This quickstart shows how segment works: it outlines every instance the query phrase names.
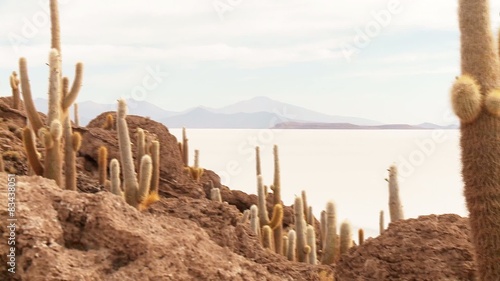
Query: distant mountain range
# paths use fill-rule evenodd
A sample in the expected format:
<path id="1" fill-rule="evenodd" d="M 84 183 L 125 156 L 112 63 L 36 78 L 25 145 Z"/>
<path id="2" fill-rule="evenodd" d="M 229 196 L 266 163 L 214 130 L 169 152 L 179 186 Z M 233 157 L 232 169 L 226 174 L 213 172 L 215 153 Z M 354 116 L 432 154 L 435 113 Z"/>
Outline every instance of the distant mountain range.
<path id="1" fill-rule="evenodd" d="M 299 106 L 281 102 L 265 97 L 257 97 L 236 103 L 218 109 L 199 106 L 182 112 L 167 111 L 146 101 L 128 100 L 129 114 L 145 116 L 162 123 L 170 128 L 224 128 L 247 129 L 279 128 L 334 129 L 445 129 L 452 129 L 458 126 L 444 127 L 430 123 L 425 123 L 412 126 L 403 124 L 391 125 L 368 119 L 356 117 L 331 115 L 313 111 Z M 79 102 L 79 112 L 81 125 L 85 125 L 91 120 L 103 112 L 116 110 L 116 104 L 101 104 L 90 101 Z M 41 99 L 35 99 L 35 104 L 40 112 L 47 112 L 47 100 Z"/>

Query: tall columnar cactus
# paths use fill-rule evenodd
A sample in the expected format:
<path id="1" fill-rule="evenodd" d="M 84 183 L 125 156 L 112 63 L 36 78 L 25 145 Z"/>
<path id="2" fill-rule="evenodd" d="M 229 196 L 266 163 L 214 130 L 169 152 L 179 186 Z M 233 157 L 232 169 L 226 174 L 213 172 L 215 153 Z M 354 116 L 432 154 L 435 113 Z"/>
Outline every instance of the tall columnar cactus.
<path id="1" fill-rule="evenodd" d="M 10 77 L 10 84 L 12 92 L 13 99 L 12 102 L 12 107 L 15 109 L 19 109 L 20 100 L 19 85 L 20 81 L 18 77 L 17 78 L 17 73 L 14 71 L 13 71 Z"/>
<path id="2" fill-rule="evenodd" d="M 160 171 L 160 142 L 155 140 L 151 142 L 151 144 L 150 151 L 153 164 L 152 177 L 151 179 L 150 194 L 155 194 L 158 196 L 159 191 Z"/>
<path id="3" fill-rule="evenodd" d="M 274 145 L 273 149 L 274 163 L 274 172 L 273 185 L 270 187 L 273 192 L 273 202 L 274 206 L 282 204 L 281 195 L 281 189 L 280 168 L 279 155 L 278 146 Z M 282 243 L 283 230 L 282 221 L 280 220 L 278 225 L 274 228 L 275 250 L 277 254 L 283 252 L 283 247 L 286 247 Z M 259 170 L 260 168 L 260 154 L 259 156 Z M 274 211 L 273 216 L 274 218 Z"/>
<path id="4" fill-rule="evenodd" d="M 130 205 L 139 208 L 142 201 L 147 197 L 150 188 L 152 171 L 152 159 L 148 154 L 144 155 L 141 160 L 139 182 L 135 175 L 135 170 L 132 155 L 131 145 L 128 127 L 126 120 L 127 110 L 127 106 L 125 100 L 121 99 L 118 101 L 117 120 L 117 129 L 121 162 L 124 180 L 124 189 L 126 202 Z"/>
<path id="5" fill-rule="evenodd" d="M 260 151 L 260 147 L 258 146 L 255 147 L 256 155 L 256 174 L 257 176 L 262 174 L 261 171 L 261 166 Z"/>
<path id="6" fill-rule="evenodd" d="M 327 225 L 326 218 L 326 212 L 327 211 L 323 210 L 320 215 L 320 243 L 319 245 L 321 246 L 320 249 L 324 249 L 324 245 L 326 233 L 326 223 Z"/>
<path id="7" fill-rule="evenodd" d="M 282 239 L 283 250 L 281 254 L 286 257 L 288 257 L 288 244 L 289 238 L 288 240 L 288 235 L 284 235 Z"/>
<path id="8" fill-rule="evenodd" d="M 305 190 L 302 190 L 301 192 L 301 196 L 303 204 L 304 209 L 303 211 L 305 215 L 306 222 L 309 224 L 311 223 L 307 221 L 308 214 L 308 210 L 307 195 Z"/>
<path id="9" fill-rule="evenodd" d="M 258 207 L 256 205 L 252 205 L 250 209 L 250 225 L 251 229 L 255 235 L 256 234 L 260 239 L 260 228 L 261 230 Z"/>
<path id="10" fill-rule="evenodd" d="M 273 251 L 274 251 L 274 240 L 272 230 L 270 226 L 268 225 L 266 225 L 262 227 L 262 244 L 264 248 L 267 248 Z"/>
<path id="11" fill-rule="evenodd" d="M 212 201 L 221 202 L 222 202 L 222 200 L 220 190 L 219 188 L 212 188 L 211 191 L 210 197 Z"/>
<path id="12" fill-rule="evenodd" d="M 33 134 L 30 128 L 29 127 L 25 127 L 22 132 L 23 142 L 24 148 L 26 152 L 28 161 L 33 171 L 36 175 L 43 175 L 44 171 L 44 167 L 40 160 L 38 156 L 38 153 L 35 146 L 35 142 L 33 138 Z"/>
<path id="13" fill-rule="evenodd" d="M 115 128 L 115 124 L 114 119 L 112 114 L 108 113 L 106 116 L 105 122 L 102 126 L 103 129 L 108 130 L 113 130 Z"/>
<path id="14" fill-rule="evenodd" d="M 358 243 L 359 245 L 363 245 L 364 241 L 364 231 L 361 227 L 359 230 L 358 228 Z"/>
<path id="15" fill-rule="evenodd" d="M 306 252 L 306 224 L 304 216 L 302 199 L 300 197 L 296 197 L 294 203 L 295 224 L 295 228 L 297 237 L 297 260 L 300 262 L 306 262 L 307 257 Z"/>
<path id="16" fill-rule="evenodd" d="M 335 205 L 332 201 L 328 201 L 326 208 L 326 231 L 323 251 L 322 264 L 333 264 L 336 258 L 337 229 L 336 224 L 337 224 L 336 220 L 336 216 Z"/>
<path id="17" fill-rule="evenodd" d="M 345 221 L 341 224 L 340 229 L 340 253 L 341 255 L 347 252 L 352 246 L 352 229 L 350 223 L 347 221 Z"/>
<path id="18" fill-rule="evenodd" d="M 146 143 L 144 130 L 141 128 L 137 128 L 136 133 L 137 140 L 136 141 L 136 148 L 137 146 L 136 153 L 136 165 L 139 166 L 142 158 L 146 153 Z"/>
<path id="19" fill-rule="evenodd" d="M 74 111 L 74 122 L 76 127 L 79 127 L 80 125 L 79 118 L 78 103 L 74 103 L 73 107 Z"/>
<path id="20" fill-rule="evenodd" d="M 288 238 L 287 253 L 287 257 L 289 261 L 296 261 L 296 255 L 297 249 L 296 244 L 297 240 L 296 235 L 296 231 L 292 229 L 288 231 Z"/>
<path id="21" fill-rule="evenodd" d="M 384 212 L 382 209 L 379 214 L 379 234 L 382 234 L 383 233 L 385 229 L 384 216 Z"/>
<path id="22" fill-rule="evenodd" d="M 27 113 L 28 119 L 33 132 L 44 136 L 43 142 L 45 147 L 45 154 L 43 176 L 47 178 L 55 180 L 58 185 L 62 188 L 62 155 L 64 150 L 66 180 L 65 184 L 67 189 L 76 189 L 75 149 L 78 146 L 73 144 L 73 140 L 79 137 L 71 132 L 71 126 L 68 114 L 68 109 L 75 100 L 81 87 L 83 64 L 78 63 L 76 67 L 76 73 L 72 88 L 69 90 L 68 82 L 63 84 L 61 65 L 61 53 L 60 34 L 59 13 L 57 0 L 50 0 L 51 28 L 51 49 L 49 57 L 49 101 L 47 119 L 47 127 L 50 129 L 45 128 L 43 123 L 33 103 L 27 68 L 27 62 L 25 58 L 20 58 L 19 62 L 20 72 L 20 81 L 25 109 Z M 65 145 L 63 150 L 61 146 L 63 136 Z M 43 127 L 46 132 L 40 132 Z M 35 159 L 34 155 L 31 159 Z"/>
<path id="23" fill-rule="evenodd" d="M 119 196 L 123 198 L 124 194 L 121 188 L 120 173 L 120 164 L 118 160 L 116 159 L 112 159 L 110 163 L 110 176 L 111 188 L 110 188 L 112 193 Z"/>
<path id="24" fill-rule="evenodd" d="M 248 209 L 244 211 L 241 219 L 240 222 L 241 223 L 245 224 L 246 223 L 249 221 L 250 214 L 250 210 Z"/>
<path id="25" fill-rule="evenodd" d="M 189 166 L 189 153 L 188 140 L 186 130 L 187 129 L 183 127 L 182 130 L 182 140 L 182 157 L 184 164 L 185 168 Z"/>
<path id="26" fill-rule="evenodd" d="M 269 225 L 273 230 L 277 228 L 282 225 L 283 213 L 283 208 L 282 204 L 275 204 L 273 208 L 272 218 L 270 220 L 269 218 L 267 210 L 266 196 L 265 189 L 263 184 L 262 175 L 257 176 L 258 186 L 258 211 L 259 219 L 261 227 L 265 225 Z M 281 241 L 281 236 L 279 237 L 280 241 Z"/>
<path id="27" fill-rule="evenodd" d="M 469 220 L 471 227 L 471 238 L 475 248 L 478 273 L 480 280 L 497 280 L 500 275 L 500 150 L 499 142 L 500 136 L 500 69 L 499 56 L 492 33 L 489 13 L 490 9 L 489 0 L 459 0 L 459 23 L 461 35 L 461 70 L 462 76 L 456 80 L 451 90 L 451 101 L 455 114 L 460 118 L 462 173 L 465 189 L 464 193 L 469 214 Z"/>
<path id="28" fill-rule="evenodd" d="M 108 161 L 108 151 L 106 147 L 104 146 L 100 146 L 98 150 L 98 174 L 99 184 L 103 186 L 105 185 L 107 179 Z"/>
<path id="29" fill-rule="evenodd" d="M 316 240 L 316 236 L 314 227 L 312 225 L 308 225 L 307 228 L 306 237 L 307 235 L 307 244 L 310 248 L 310 254 L 309 252 L 308 262 L 311 264 L 315 265 L 317 262 Z"/>
<path id="30" fill-rule="evenodd" d="M 388 169 L 389 173 L 389 179 L 387 179 L 389 188 L 389 206 L 390 216 L 391 222 L 393 222 L 404 219 L 403 210 L 399 194 L 399 189 L 397 177 L 397 167 L 393 165 Z"/>

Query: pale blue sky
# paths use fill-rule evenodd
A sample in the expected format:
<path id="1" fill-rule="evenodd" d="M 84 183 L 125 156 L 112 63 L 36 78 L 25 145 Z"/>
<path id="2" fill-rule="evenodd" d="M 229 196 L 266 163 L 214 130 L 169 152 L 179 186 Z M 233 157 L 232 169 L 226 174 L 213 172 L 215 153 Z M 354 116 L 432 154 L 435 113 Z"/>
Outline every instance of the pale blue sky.
<path id="1" fill-rule="evenodd" d="M 256 96 L 265 96 L 329 114 L 363 117 L 390 123 L 450 122 L 448 91 L 455 76 L 459 74 L 459 36 L 455 0 L 334 0 L 181 0 L 121 1 L 117 2 L 89 0 L 60 0 L 64 73 L 73 78 L 73 66 L 78 60 L 85 63 L 84 85 L 78 101 L 91 100 L 104 103 L 110 103 L 121 97 L 130 97 L 132 92 L 147 88 L 145 99 L 168 110 L 180 111 L 198 105 L 219 107 Z M 50 27 L 46 19 L 47 0 L 33 1 L 1 0 L 0 5 L 0 78 L 0 95 L 9 95 L 8 77 L 11 71 L 17 69 L 18 58 L 23 55 L 28 59 L 33 90 L 35 97 L 45 97 L 47 90 L 47 61 L 50 39 Z M 356 48 L 354 41 L 360 30 L 364 31 L 368 27 L 373 29 L 366 46 Z M 492 3 L 492 20 L 495 30 L 499 27 L 500 0 Z M 383 9 L 390 18 L 379 24 L 374 19 Z M 348 60 L 345 56 L 347 43 L 358 51 Z M 154 80 L 149 73 L 156 69 L 162 72 Z"/>

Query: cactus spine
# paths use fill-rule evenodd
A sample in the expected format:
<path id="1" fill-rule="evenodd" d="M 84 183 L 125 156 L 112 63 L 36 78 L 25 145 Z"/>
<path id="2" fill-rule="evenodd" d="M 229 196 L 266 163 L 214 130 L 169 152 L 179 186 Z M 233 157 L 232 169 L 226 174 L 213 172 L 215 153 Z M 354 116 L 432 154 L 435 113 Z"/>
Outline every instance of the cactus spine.
<path id="1" fill-rule="evenodd" d="M 12 107 L 15 109 L 19 109 L 20 100 L 19 85 L 20 81 L 17 76 L 17 72 L 13 71 L 10 77 L 10 84 L 12 91 L 13 100 L 12 103 Z"/>
<path id="2" fill-rule="evenodd" d="M 310 248 L 310 254 L 309 252 L 308 262 L 311 264 L 316 265 L 317 261 L 316 244 L 316 237 L 314 228 L 312 225 L 308 225 L 307 228 L 307 234 L 306 232 L 307 240 L 307 244 Z"/>
<path id="3" fill-rule="evenodd" d="M 326 231 L 323 251 L 322 264 L 327 264 L 327 265 L 331 264 L 335 261 L 336 255 L 337 232 L 336 223 L 336 216 L 335 205 L 332 201 L 328 201 L 326 208 Z"/>
<path id="4" fill-rule="evenodd" d="M 489 0 L 459 0 L 459 24 L 461 35 L 461 67 L 462 79 L 469 77 L 471 81 L 467 87 L 460 85 L 461 79 L 457 80 L 451 90 L 452 105 L 465 104 L 475 111 L 471 113 L 465 113 L 465 106 L 461 108 L 453 107 L 457 116 L 460 118 L 462 175 L 465 186 L 464 193 L 469 214 L 469 220 L 471 228 L 471 239 L 475 249 L 478 276 L 478 280 L 497 280 L 500 275 L 500 164 L 500 147 L 498 143 L 500 136 L 500 121 L 496 113 L 490 111 L 493 106 L 488 104 L 488 96 L 493 95 L 500 87 L 500 73 L 499 56 L 492 33 L 489 13 L 490 9 Z M 484 102 L 486 106 L 477 106 L 477 100 Z"/>
<path id="5" fill-rule="evenodd" d="M 388 181 L 389 189 L 389 206 L 390 216 L 391 222 L 393 222 L 404 219 L 402 206 L 399 194 L 399 188 L 397 178 L 397 167 L 393 165 L 389 168 L 389 177 Z"/>
<path id="6" fill-rule="evenodd" d="M 350 223 L 348 221 L 344 221 L 341 225 L 340 230 L 340 253 L 341 255 L 347 252 L 352 246 L 352 231 Z"/>
<path id="7" fill-rule="evenodd" d="M 274 163 L 274 172 L 273 185 L 270 187 L 273 192 L 273 203 L 275 207 L 282 204 L 281 199 L 281 189 L 280 170 L 279 155 L 278 146 L 274 145 L 273 149 Z M 282 214 L 277 226 L 273 227 L 273 231 L 275 242 L 275 250 L 277 254 L 283 252 L 283 247 L 286 247 L 282 243 L 283 231 L 282 220 L 283 214 Z M 259 151 L 258 166 L 260 172 L 260 153 Z M 273 217 L 275 215 L 273 210 Z M 281 213 L 283 210 L 281 207 Z"/>
<path id="8" fill-rule="evenodd" d="M 289 261 L 296 261 L 296 249 L 297 251 L 296 244 L 296 231 L 292 229 L 288 231 L 288 238 L 287 253 L 287 257 Z"/>
<path id="9" fill-rule="evenodd" d="M 297 260 L 300 262 L 306 262 L 307 257 L 306 252 L 306 223 L 304 218 L 303 207 L 302 199 L 300 197 L 296 197 L 294 203 L 295 223 L 295 227 L 297 238 Z"/>

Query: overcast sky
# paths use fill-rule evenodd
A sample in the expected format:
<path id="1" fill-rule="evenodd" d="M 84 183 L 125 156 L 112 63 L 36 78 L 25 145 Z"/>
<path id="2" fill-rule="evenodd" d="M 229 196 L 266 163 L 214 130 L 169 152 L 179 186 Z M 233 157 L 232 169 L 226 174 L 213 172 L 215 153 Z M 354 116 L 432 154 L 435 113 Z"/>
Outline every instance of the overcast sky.
<path id="1" fill-rule="evenodd" d="M 156 0 L 134 1 L 60 0 L 64 74 L 73 78 L 74 63 L 81 60 L 85 65 L 84 84 L 78 100 L 110 103 L 121 97 L 144 99 L 168 110 L 180 111 L 199 105 L 219 107 L 257 96 L 265 96 L 329 114 L 363 117 L 389 123 L 418 123 L 422 122 L 449 123 L 449 89 L 455 76 L 459 74 L 459 36 L 455 0 L 285 0 Z M 9 95 L 8 75 L 17 68 L 18 57 L 28 58 L 34 97 L 45 97 L 47 92 L 47 60 L 50 42 L 50 27 L 47 16 L 48 1 L 28 1 L 0 0 L 0 78 L 0 95 Z M 491 11 L 494 28 L 500 27 L 500 1 L 493 1 Z"/>

